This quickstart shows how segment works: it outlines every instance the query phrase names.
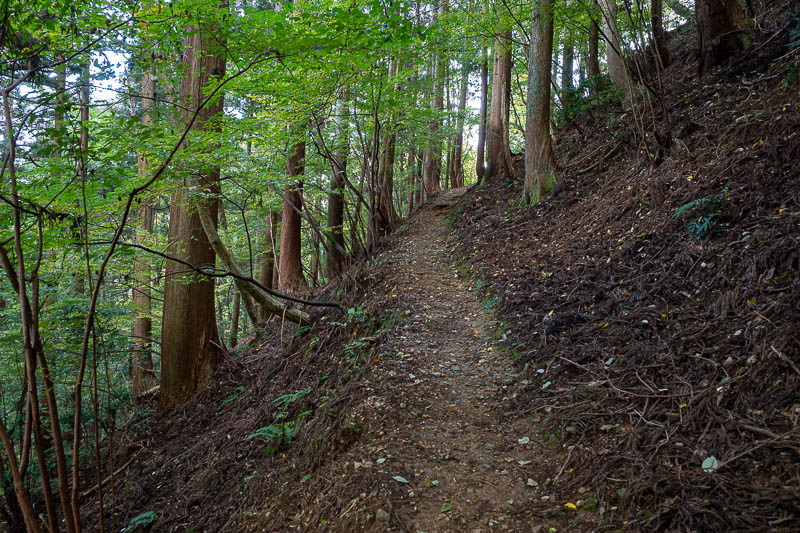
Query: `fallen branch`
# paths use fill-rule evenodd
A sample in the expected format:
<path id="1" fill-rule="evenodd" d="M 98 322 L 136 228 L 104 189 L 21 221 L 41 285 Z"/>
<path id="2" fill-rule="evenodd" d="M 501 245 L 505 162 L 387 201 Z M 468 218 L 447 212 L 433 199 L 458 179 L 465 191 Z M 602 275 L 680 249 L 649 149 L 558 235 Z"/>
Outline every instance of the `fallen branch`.
<path id="1" fill-rule="evenodd" d="M 596 167 L 616 152 L 622 145 L 624 141 L 619 141 L 614 147 L 594 163 L 588 167 L 584 169 L 576 171 L 574 175 L 579 175 L 590 171 Z"/>
<path id="2" fill-rule="evenodd" d="M 231 254 L 220 239 L 213 220 L 207 207 L 198 202 L 196 209 L 202 225 L 212 248 L 228 270 L 234 275 L 237 288 L 242 294 L 250 297 L 258 303 L 265 309 L 275 314 L 283 315 L 289 320 L 298 324 L 311 325 L 311 318 L 309 314 L 298 309 L 289 307 L 265 292 L 259 290 L 255 284 L 246 281 L 240 268 Z M 248 306 L 247 299 L 243 298 L 247 307 L 248 314 L 252 314 L 250 319 L 257 318 L 256 312 Z"/>
<path id="3" fill-rule="evenodd" d="M 110 482 L 112 478 L 116 476 L 133 463 L 133 462 L 142 451 L 146 449 L 144 447 L 138 451 L 125 463 L 116 470 L 107 476 L 105 480 L 102 481 L 102 485 L 105 485 Z M 84 497 L 88 496 L 94 492 L 98 490 L 101 484 L 98 484 L 81 493 L 81 496 Z"/>

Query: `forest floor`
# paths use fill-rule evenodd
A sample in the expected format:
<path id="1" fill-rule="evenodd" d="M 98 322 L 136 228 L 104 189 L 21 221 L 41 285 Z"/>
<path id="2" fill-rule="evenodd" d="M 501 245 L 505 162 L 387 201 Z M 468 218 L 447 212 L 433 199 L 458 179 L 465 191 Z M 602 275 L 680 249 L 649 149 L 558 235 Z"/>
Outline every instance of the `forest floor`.
<path id="1" fill-rule="evenodd" d="M 515 379 L 515 372 L 506 354 L 495 345 L 502 328 L 483 305 L 474 284 L 458 275 L 453 254 L 453 234 L 443 223 L 465 188 L 445 192 L 408 222 L 401 240 L 378 257 L 385 281 L 368 294 L 367 299 L 390 299 L 392 308 L 404 316 L 401 325 L 389 332 L 380 352 L 391 355 L 382 360 L 379 380 L 388 379 L 391 384 L 368 396 L 365 403 L 380 411 L 383 424 L 360 441 L 347 455 L 353 466 L 396 485 L 402 498 L 373 509 L 377 530 L 389 529 L 389 517 L 411 531 L 538 531 L 544 522 L 531 523 L 520 513 L 532 498 L 550 499 L 540 492 L 540 482 L 551 474 L 557 454 L 550 456 L 526 425 L 502 420 L 497 400 Z"/>

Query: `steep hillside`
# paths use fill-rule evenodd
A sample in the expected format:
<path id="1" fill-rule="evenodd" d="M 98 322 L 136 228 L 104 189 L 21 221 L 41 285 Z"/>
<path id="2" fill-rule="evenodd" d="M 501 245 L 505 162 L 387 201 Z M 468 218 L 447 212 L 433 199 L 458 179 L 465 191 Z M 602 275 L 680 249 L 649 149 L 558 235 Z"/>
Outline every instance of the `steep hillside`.
<path id="1" fill-rule="evenodd" d="M 502 409 L 539 427 L 542 434 L 557 436 L 557 447 L 569 452 L 560 476 L 550 487 L 566 502 L 590 493 L 603 515 L 597 522 L 639 530 L 794 530 L 800 522 L 796 491 L 800 473 L 800 283 L 800 99 L 795 75 L 797 51 L 787 53 L 785 34 L 776 33 L 788 18 L 761 33 L 750 52 L 698 80 L 691 39 L 679 34 L 675 65 L 664 72 L 665 95 L 675 141 L 663 164 L 652 165 L 638 131 L 648 128 L 648 108 L 597 107 L 558 133 L 557 158 L 564 167 L 565 190 L 532 210 L 517 209 L 521 184 L 499 182 L 473 189 L 453 222 L 461 241 L 459 252 L 504 323 L 507 345 L 521 371 L 513 394 Z M 550 504 L 542 502 L 539 510 L 546 515 Z"/>
<path id="2" fill-rule="evenodd" d="M 563 190 L 533 209 L 518 208 L 521 184 L 501 178 L 489 184 L 450 192 L 431 202 L 383 242 L 383 248 L 323 295 L 343 302 L 342 310 L 317 312 L 315 327 L 296 329 L 275 321 L 240 354 L 233 355 L 208 389 L 183 406 L 159 413 L 146 409 L 118 436 L 115 474 L 106 487 L 107 517 L 118 529 L 164 531 L 628 531 L 795 531 L 800 519 L 796 493 L 800 475 L 800 128 L 796 49 L 786 48 L 790 17 L 768 17 L 776 26 L 757 28 L 751 50 L 704 78 L 697 79 L 691 36 L 681 32 L 672 39 L 677 62 L 663 73 L 665 96 L 675 142 L 661 164 L 653 165 L 639 132 L 648 128 L 649 109 L 606 104 L 586 110 L 557 134 L 556 156 L 563 169 Z"/>

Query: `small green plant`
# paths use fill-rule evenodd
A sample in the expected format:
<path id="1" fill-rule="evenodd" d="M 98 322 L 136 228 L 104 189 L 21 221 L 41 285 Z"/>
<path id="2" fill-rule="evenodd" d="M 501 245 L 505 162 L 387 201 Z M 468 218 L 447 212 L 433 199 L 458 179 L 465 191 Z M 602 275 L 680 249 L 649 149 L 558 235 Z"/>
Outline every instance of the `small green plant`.
<path id="1" fill-rule="evenodd" d="M 292 393 L 282 395 L 272 400 L 272 403 L 280 408 L 284 408 L 293 402 L 303 398 L 309 395 L 312 389 L 309 388 L 305 388 Z"/>
<path id="2" fill-rule="evenodd" d="M 367 311 L 362 308 L 349 308 L 347 311 L 347 322 L 356 322 L 363 323 L 368 317 Z"/>
<path id="3" fill-rule="evenodd" d="M 398 310 L 394 310 L 386 313 L 382 316 L 380 326 L 377 331 L 386 331 L 391 330 L 401 322 L 403 314 Z"/>
<path id="4" fill-rule="evenodd" d="M 139 529 L 146 530 L 158 519 L 158 515 L 152 511 L 147 511 L 132 518 L 129 525 L 122 530 L 125 533 L 129 533 Z"/>
<path id="5" fill-rule="evenodd" d="M 239 400 L 240 396 L 247 391 L 245 387 L 240 385 L 235 388 L 236 393 L 229 396 L 220 404 L 220 408 L 224 407 L 227 404 Z"/>
<path id="6" fill-rule="evenodd" d="M 696 199 L 689 202 L 680 207 L 673 213 L 672 218 L 679 218 L 684 214 L 699 207 L 707 206 L 716 207 L 709 209 L 687 224 L 685 231 L 694 239 L 699 239 L 704 237 L 716 230 L 716 222 L 721 218 L 725 216 L 726 212 L 718 207 L 723 201 L 727 199 L 728 188 L 726 186 L 717 198 L 709 198 L 705 197 Z"/>

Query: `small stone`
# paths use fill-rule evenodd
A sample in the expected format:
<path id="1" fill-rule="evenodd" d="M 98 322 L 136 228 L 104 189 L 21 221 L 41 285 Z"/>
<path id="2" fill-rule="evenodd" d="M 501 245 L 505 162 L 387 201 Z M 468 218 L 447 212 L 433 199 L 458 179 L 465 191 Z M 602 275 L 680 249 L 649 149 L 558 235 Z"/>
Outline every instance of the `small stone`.
<path id="1" fill-rule="evenodd" d="M 527 486 L 533 487 L 537 487 L 538 486 L 538 482 L 535 480 L 531 478 L 528 478 L 527 482 Z"/>

